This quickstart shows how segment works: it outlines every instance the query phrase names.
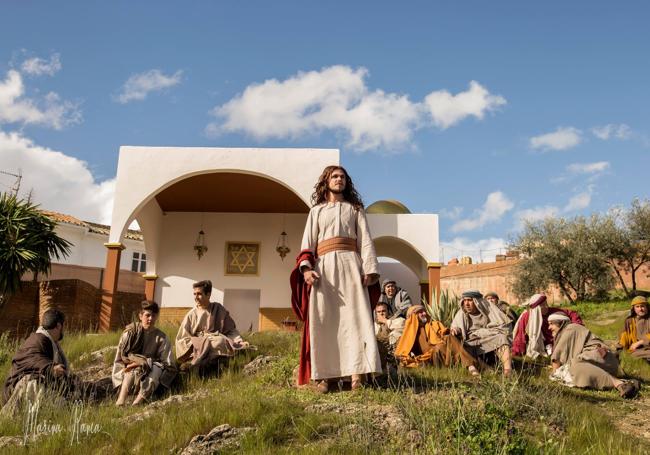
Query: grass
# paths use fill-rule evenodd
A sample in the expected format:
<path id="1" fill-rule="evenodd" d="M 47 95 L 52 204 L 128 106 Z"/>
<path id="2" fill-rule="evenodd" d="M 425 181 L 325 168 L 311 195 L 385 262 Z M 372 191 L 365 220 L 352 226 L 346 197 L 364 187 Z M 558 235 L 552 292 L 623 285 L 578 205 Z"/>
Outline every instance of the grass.
<path id="1" fill-rule="evenodd" d="M 459 368 L 411 370 L 394 377 L 384 388 L 369 388 L 357 393 L 343 392 L 323 396 L 290 387 L 293 369 L 297 364 L 299 335 L 294 333 L 264 332 L 247 337 L 259 350 L 241 355 L 232 361 L 221 377 L 205 379 L 190 375 L 184 378 L 173 393 L 189 394 L 204 391 L 204 398 L 164 406 L 141 423 L 126 423 L 123 417 L 142 412 L 142 408 L 115 408 L 111 399 L 83 409 L 82 421 L 99 426 L 97 433 L 80 435 L 78 441 L 71 441 L 70 430 L 42 437 L 28 446 L 3 448 L 4 453 L 100 453 L 176 453 L 195 435 L 208 433 L 215 426 L 226 423 L 234 427 L 256 428 L 241 438 L 240 453 L 318 454 L 390 453 L 401 452 L 421 453 L 550 454 L 575 453 L 603 454 L 639 452 L 640 442 L 612 425 L 610 413 L 619 414 L 635 409 L 635 403 L 621 400 L 615 392 L 599 392 L 568 389 L 547 380 L 547 371 L 519 363 L 515 380 L 505 380 L 497 373 L 486 372 L 480 381 L 475 381 Z M 607 304 L 576 306 L 590 327 L 602 336 L 622 328 L 621 311 L 630 307 L 620 303 Z M 82 353 L 117 344 L 119 332 L 99 335 L 67 333 L 63 346 L 74 367 L 81 368 L 80 358 Z M 44 403 L 37 420 L 68 428 L 75 408 L 71 403 L 61 408 Z M 259 354 L 275 355 L 278 359 L 253 376 L 244 375 L 242 367 Z M 650 366 L 624 354 L 623 368 L 632 375 L 650 382 Z M 6 374 L 16 343 L 0 335 L 0 370 Z M 0 418 L 0 434 L 20 435 L 24 426 L 21 419 Z M 169 326 L 162 329 L 173 339 L 177 328 Z M 103 361 L 113 362 L 110 354 Z"/>

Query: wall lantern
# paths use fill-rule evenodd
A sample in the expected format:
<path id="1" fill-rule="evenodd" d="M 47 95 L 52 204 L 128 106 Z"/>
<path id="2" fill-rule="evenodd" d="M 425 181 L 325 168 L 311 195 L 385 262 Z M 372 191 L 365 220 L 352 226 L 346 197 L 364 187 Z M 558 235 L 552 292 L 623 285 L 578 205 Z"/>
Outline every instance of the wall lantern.
<path id="1" fill-rule="evenodd" d="M 197 239 L 193 248 L 196 253 L 199 260 L 200 260 L 202 256 L 206 253 L 208 249 L 206 245 L 205 244 L 205 234 L 203 230 L 200 230 Z"/>
<path id="2" fill-rule="evenodd" d="M 283 230 L 278 239 L 276 250 L 283 261 L 286 256 L 291 250 L 288 246 L 288 237 L 287 233 Z"/>

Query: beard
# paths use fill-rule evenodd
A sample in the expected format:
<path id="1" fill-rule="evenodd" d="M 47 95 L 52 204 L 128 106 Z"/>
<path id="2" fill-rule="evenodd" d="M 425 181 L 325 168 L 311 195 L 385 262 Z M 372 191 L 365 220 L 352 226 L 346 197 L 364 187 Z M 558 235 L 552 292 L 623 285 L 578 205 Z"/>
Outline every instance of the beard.
<path id="1" fill-rule="evenodd" d="M 61 330 L 59 340 L 57 341 L 59 341 L 63 340 L 64 336 L 64 332 L 62 331 Z"/>
<path id="2" fill-rule="evenodd" d="M 335 189 L 330 187 L 330 188 L 327 189 L 332 193 L 337 194 L 343 194 L 345 190 L 345 188 L 341 189 L 343 190 Z"/>
<path id="3" fill-rule="evenodd" d="M 418 318 L 420 323 L 424 325 L 425 324 L 428 322 L 428 316 L 426 315 L 419 315 Z"/>

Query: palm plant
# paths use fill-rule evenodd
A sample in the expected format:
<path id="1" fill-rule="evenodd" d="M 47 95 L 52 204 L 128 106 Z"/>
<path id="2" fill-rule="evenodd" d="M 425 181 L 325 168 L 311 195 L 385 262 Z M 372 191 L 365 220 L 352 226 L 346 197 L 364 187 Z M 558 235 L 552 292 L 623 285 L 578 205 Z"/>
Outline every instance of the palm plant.
<path id="1" fill-rule="evenodd" d="M 450 296 L 449 290 L 445 290 L 438 293 L 438 290 L 434 288 L 432 298 L 434 304 L 429 304 L 425 294 L 422 298 L 422 303 L 430 317 L 434 320 L 440 321 L 442 323 L 447 327 L 449 327 L 457 311 L 460 307 L 459 299 L 457 295 Z"/>
<path id="2" fill-rule="evenodd" d="M 36 275 L 49 273 L 52 258 L 60 259 L 69 256 L 71 243 L 57 235 L 54 230 L 56 223 L 38 210 L 37 206 L 26 200 L 19 199 L 14 195 L 3 192 L 0 196 L 0 307 L 8 297 L 18 291 L 21 287 L 21 279 L 25 273 L 32 272 Z"/>

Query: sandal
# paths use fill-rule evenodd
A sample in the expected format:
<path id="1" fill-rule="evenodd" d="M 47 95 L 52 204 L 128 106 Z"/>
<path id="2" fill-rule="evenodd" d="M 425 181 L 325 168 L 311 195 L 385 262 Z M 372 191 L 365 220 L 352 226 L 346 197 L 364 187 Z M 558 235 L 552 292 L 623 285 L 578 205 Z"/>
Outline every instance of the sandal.
<path id="1" fill-rule="evenodd" d="M 320 394 L 325 394 L 329 392 L 329 382 L 326 380 L 321 380 L 317 382 L 316 388 L 317 392 L 322 393 Z"/>

